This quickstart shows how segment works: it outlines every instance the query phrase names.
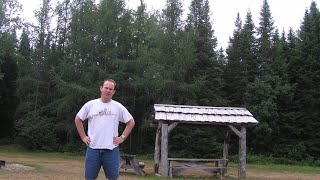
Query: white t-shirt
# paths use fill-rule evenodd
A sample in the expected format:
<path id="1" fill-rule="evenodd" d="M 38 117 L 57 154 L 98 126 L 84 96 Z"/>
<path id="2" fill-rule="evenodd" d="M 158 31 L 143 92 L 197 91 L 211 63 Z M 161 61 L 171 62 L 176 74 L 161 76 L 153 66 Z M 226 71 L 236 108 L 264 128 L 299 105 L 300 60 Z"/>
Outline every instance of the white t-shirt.
<path id="1" fill-rule="evenodd" d="M 128 111 L 122 104 L 116 101 L 112 100 L 107 103 L 103 103 L 100 99 L 95 99 L 88 102 L 81 108 L 77 115 L 82 121 L 88 119 L 88 136 L 90 137 L 91 141 L 89 145 L 92 149 L 113 149 L 118 146 L 113 143 L 113 138 L 118 136 L 118 130 L 119 122 L 127 123 L 131 119 L 133 119 L 132 115 Z"/>

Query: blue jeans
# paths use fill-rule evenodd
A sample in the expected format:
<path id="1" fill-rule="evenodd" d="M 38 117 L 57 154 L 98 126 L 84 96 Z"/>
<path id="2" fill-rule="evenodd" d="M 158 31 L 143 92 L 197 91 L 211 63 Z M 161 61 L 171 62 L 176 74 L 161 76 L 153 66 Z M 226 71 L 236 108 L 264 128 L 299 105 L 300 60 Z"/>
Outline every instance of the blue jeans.
<path id="1" fill-rule="evenodd" d="M 85 179 L 88 180 L 92 180 L 96 179 L 99 173 L 101 166 L 103 167 L 105 174 L 106 178 L 112 180 L 116 180 L 119 176 L 119 165 L 120 157 L 119 148 L 117 147 L 112 150 L 106 149 L 93 149 L 89 147 L 87 147 L 85 162 Z"/>

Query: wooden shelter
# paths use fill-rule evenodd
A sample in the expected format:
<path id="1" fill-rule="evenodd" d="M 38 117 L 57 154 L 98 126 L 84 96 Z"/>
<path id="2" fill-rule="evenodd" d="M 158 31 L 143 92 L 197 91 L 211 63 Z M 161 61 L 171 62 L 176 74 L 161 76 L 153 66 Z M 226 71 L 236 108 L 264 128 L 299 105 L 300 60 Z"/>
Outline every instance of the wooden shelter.
<path id="1" fill-rule="evenodd" d="M 238 177 L 242 178 L 246 177 L 246 126 L 257 124 L 258 122 L 248 110 L 244 108 L 234 107 L 218 107 L 196 106 L 178 105 L 158 104 L 154 104 L 154 117 L 153 122 L 159 125 L 156 131 L 154 162 L 154 170 L 156 174 L 159 174 L 159 164 L 161 161 L 161 176 L 165 177 L 169 177 L 169 163 L 168 156 L 168 139 L 170 131 L 174 129 L 180 123 L 196 124 L 219 125 L 224 125 L 229 127 L 239 138 L 239 156 Z M 224 143 L 223 156 L 224 160 L 228 158 L 229 140 L 230 136 L 228 132 Z"/>

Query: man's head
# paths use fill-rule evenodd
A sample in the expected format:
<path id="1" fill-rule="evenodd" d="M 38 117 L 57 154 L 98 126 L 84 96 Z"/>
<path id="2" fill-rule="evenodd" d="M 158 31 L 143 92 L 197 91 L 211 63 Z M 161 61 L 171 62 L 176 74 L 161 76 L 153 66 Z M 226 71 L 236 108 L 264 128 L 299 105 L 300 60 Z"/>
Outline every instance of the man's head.
<path id="1" fill-rule="evenodd" d="M 115 89 L 116 87 L 116 82 L 114 80 L 110 79 L 106 79 L 100 87 L 101 96 L 101 100 L 104 102 L 109 102 L 112 98 L 116 91 Z"/>

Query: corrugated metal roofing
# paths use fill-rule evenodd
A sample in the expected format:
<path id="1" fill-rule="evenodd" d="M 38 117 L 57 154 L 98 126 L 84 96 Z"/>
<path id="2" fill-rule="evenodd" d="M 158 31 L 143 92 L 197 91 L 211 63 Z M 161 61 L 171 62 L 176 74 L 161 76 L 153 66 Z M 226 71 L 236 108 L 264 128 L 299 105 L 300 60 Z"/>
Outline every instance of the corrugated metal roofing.
<path id="1" fill-rule="evenodd" d="M 160 104 L 154 104 L 155 116 L 156 121 L 160 120 L 176 122 L 187 123 L 193 123 L 216 124 L 254 124 L 259 123 L 248 110 L 244 108 L 236 107 L 219 107 L 197 106 L 178 105 Z"/>

